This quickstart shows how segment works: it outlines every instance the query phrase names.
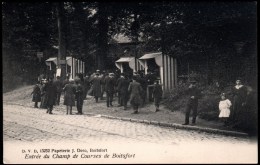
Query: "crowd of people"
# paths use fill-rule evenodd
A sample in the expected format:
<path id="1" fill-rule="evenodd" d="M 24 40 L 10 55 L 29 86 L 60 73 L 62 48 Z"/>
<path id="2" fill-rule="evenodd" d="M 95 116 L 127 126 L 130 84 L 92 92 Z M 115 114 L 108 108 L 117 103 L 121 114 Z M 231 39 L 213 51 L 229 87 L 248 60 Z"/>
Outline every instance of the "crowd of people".
<path id="1" fill-rule="evenodd" d="M 52 114 L 53 106 L 60 104 L 60 98 L 63 92 L 64 94 L 64 105 L 66 105 L 66 114 L 72 114 L 72 107 L 76 106 L 77 110 L 77 114 L 83 114 L 82 109 L 84 100 L 87 99 L 87 95 L 92 96 L 96 103 L 104 99 L 104 94 L 106 94 L 106 107 L 110 107 L 114 106 L 114 98 L 116 95 L 118 106 L 122 106 L 126 111 L 128 102 L 133 106 L 133 114 L 137 114 L 140 106 L 144 106 L 148 98 L 149 101 L 153 101 L 155 106 L 155 112 L 159 111 L 160 102 L 163 94 L 162 87 L 157 78 L 154 74 L 150 72 L 145 76 L 143 71 L 135 72 L 131 75 L 120 73 L 116 73 L 103 71 L 102 74 L 98 69 L 93 74 L 87 74 L 84 78 L 83 74 L 77 74 L 74 79 L 70 79 L 69 74 L 63 82 L 58 75 L 55 81 L 51 78 L 47 78 L 44 76 L 40 76 L 37 83 L 34 88 L 32 93 L 33 97 L 31 101 L 35 102 L 34 107 L 39 109 L 38 104 L 40 101 L 40 108 L 47 109 L 47 113 Z M 233 96 L 231 101 L 227 98 L 225 93 L 222 92 L 220 96 L 221 99 L 219 103 L 219 118 L 223 121 L 225 127 L 230 123 L 234 123 L 239 122 L 241 114 L 246 104 L 249 106 L 250 99 L 247 88 L 242 84 L 239 78 L 233 88 L 232 94 Z M 190 81 L 190 85 L 188 91 L 189 98 L 188 98 L 186 106 L 185 123 L 182 125 L 188 125 L 191 111 L 193 111 L 192 116 L 192 125 L 196 124 L 198 101 L 201 96 L 201 93 L 196 86 L 197 82 L 195 81 Z"/>
<path id="2" fill-rule="evenodd" d="M 40 108 L 47 109 L 46 113 L 52 114 L 53 106 L 58 106 L 60 103 L 60 98 L 63 92 L 64 100 L 63 104 L 66 105 L 66 114 L 72 114 L 72 107 L 75 106 L 77 107 L 77 114 L 82 114 L 83 103 L 86 98 L 87 100 L 87 95 L 92 96 L 95 100 L 96 103 L 104 99 L 104 94 L 106 94 L 106 106 L 111 107 L 115 105 L 113 103 L 115 95 L 118 99 L 118 106 L 122 106 L 125 111 L 127 108 L 128 101 L 132 106 L 134 110 L 133 114 L 137 114 L 140 106 L 144 106 L 146 102 L 147 93 L 147 89 L 150 89 L 151 85 L 153 87 L 151 91 L 149 91 L 149 96 L 150 100 L 154 98 L 155 107 L 155 111 L 159 111 L 159 107 L 160 101 L 162 97 L 162 88 L 156 76 L 150 71 L 146 76 L 143 71 L 135 72 L 131 75 L 122 73 L 116 73 L 97 70 L 93 74 L 88 74 L 84 77 L 81 73 L 77 74 L 74 79 L 70 79 L 70 75 L 67 75 L 65 80 L 62 82 L 59 76 L 57 76 L 55 81 L 53 81 L 53 78 L 48 78 L 43 75 L 39 76 L 38 81 L 34 88 L 32 93 L 31 93 L 33 97 L 32 101 L 35 102 L 34 107 L 36 108 Z M 38 103 L 41 105 L 38 107 Z"/>

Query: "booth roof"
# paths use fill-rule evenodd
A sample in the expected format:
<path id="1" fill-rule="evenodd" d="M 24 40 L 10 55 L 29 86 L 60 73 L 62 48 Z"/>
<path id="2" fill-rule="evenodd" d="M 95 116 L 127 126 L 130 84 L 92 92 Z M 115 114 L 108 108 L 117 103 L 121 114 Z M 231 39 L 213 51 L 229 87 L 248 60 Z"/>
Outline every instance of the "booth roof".
<path id="1" fill-rule="evenodd" d="M 133 57 L 121 57 L 120 59 L 115 62 L 129 62 L 133 59 L 135 58 Z"/>
<path id="2" fill-rule="evenodd" d="M 57 57 L 52 57 L 46 60 L 48 62 L 49 61 L 53 61 L 57 60 Z M 71 58 L 73 57 L 69 56 L 65 58 L 67 59 L 66 60 L 70 59 Z"/>
<path id="3" fill-rule="evenodd" d="M 162 52 L 158 52 L 156 53 L 151 53 L 145 54 L 141 57 L 138 59 L 142 59 L 141 60 L 154 58 L 160 55 L 162 55 Z"/>
<path id="4" fill-rule="evenodd" d="M 55 57 L 53 57 L 46 60 L 47 61 L 54 61 L 58 59 Z"/>

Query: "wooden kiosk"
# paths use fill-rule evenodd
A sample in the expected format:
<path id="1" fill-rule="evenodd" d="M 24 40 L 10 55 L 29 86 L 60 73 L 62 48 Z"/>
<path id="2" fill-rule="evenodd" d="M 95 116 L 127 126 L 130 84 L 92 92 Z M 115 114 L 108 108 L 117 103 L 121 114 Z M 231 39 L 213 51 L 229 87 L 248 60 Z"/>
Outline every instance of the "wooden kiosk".
<path id="1" fill-rule="evenodd" d="M 70 75 L 70 79 L 74 79 L 77 73 L 83 73 L 81 74 L 85 75 L 85 62 L 82 61 L 73 57 L 69 56 L 70 57 L 66 57 L 66 73 L 69 73 Z M 57 57 L 52 57 L 48 59 L 45 62 L 47 66 L 48 66 L 51 71 L 56 71 L 53 73 L 55 73 L 54 77 L 56 77 L 57 71 L 56 69 L 57 65 Z"/>
<path id="2" fill-rule="evenodd" d="M 154 59 L 157 66 L 159 70 L 160 78 L 163 89 L 164 92 L 171 89 L 175 88 L 177 85 L 177 63 L 176 59 L 167 55 L 163 55 L 162 52 L 154 52 L 156 53 L 151 53 L 145 54 L 141 57 L 139 59 L 140 64 L 144 67 L 145 73 L 146 75 L 149 68 L 148 63 L 149 60 Z"/>

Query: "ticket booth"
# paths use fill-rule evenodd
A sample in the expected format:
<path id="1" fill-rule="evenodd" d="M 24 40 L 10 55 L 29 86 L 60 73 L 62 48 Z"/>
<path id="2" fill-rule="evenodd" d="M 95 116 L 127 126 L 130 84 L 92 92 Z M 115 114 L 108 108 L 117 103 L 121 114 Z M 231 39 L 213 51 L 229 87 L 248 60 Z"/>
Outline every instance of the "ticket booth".
<path id="1" fill-rule="evenodd" d="M 134 74 L 132 73 L 139 70 L 144 69 L 144 68 L 135 57 L 122 57 L 116 61 L 115 64 L 118 69 L 120 69 L 121 74 L 122 73 L 126 73 L 130 75 Z"/>
<path id="2" fill-rule="evenodd" d="M 81 74 L 85 75 L 85 62 L 82 61 L 78 59 L 74 58 L 70 56 L 68 57 L 66 57 L 66 74 L 70 73 L 69 74 L 71 79 L 74 79 L 77 73 L 83 73 Z M 54 71 L 54 77 L 56 77 L 56 74 L 60 74 L 58 69 L 57 68 L 57 57 L 52 57 L 48 59 L 45 62 L 48 67 L 51 71 Z"/>
<path id="3" fill-rule="evenodd" d="M 177 63 L 176 59 L 167 55 L 163 55 L 162 52 L 157 52 L 153 53 L 149 53 L 145 54 L 141 57 L 139 59 L 140 64 L 144 67 L 145 73 L 146 75 L 149 69 L 149 68 L 158 69 L 158 74 L 160 78 L 160 82 L 162 85 L 163 90 L 164 92 L 171 89 L 175 88 L 177 85 Z M 150 67 L 149 65 L 150 63 Z"/>
<path id="4" fill-rule="evenodd" d="M 66 57 L 66 61 L 67 63 L 66 67 L 67 73 L 70 73 L 70 78 L 74 79 L 77 73 L 83 73 L 81 74 L 85 75 L 85 62 L 82 61 L 78 59 L 71 57 Z"/>

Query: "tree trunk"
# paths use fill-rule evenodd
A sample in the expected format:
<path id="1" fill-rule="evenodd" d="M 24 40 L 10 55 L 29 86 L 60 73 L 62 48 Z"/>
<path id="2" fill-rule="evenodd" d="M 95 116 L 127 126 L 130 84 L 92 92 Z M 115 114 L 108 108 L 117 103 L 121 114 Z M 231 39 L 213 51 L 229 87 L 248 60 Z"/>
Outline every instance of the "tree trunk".
<path id="1" fill-rule="evenodd" d="M 96 59 L 97 65 L 97 69 L 101 70 L 106 69 L 107 69 L 107 64 L 106 66 L 107 61 L 108 47 L 108 16 L 106 4 L 101 2 L 98 4 L 98 20 L 99 18 L 98 27 L 99 31 L 98 38 L 98 47 Z"/>
<path id="2" fill-rule="evenodd" d="M 58 56 L 57 61 L 57 65 L 61 70 L 61 76 L 60 76 L 62 80 L 65 80 L 66 76 L 66 65 L 65 60 L 66 62 L 66 40 L 65 31 L 64 24 L 65 26 L 64 11 L 64 6 L 63 2 L 59 2 L 57 5 L 57 17 L 58 23 L 59 43 Z"/>

